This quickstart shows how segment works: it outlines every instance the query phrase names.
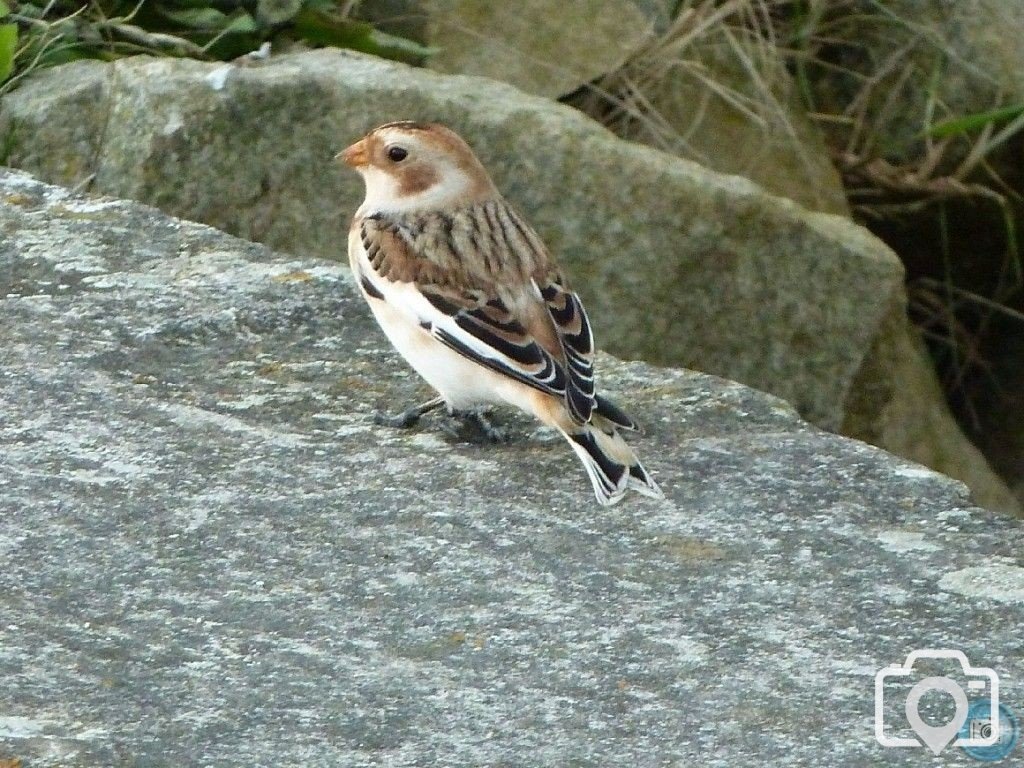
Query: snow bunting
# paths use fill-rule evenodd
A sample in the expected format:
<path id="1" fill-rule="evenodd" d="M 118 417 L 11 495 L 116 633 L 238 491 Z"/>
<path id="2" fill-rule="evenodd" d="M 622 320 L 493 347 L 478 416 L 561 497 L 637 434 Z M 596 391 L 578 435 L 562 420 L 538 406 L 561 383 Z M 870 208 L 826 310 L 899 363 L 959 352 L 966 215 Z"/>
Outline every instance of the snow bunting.
<path id="1" fill-rule="evenodd" d="M 396 122 L 382 125 L 337 155 L 362 175 L 367 193 L 350 226 L 348 251 L 353 274 L 378 323 L 398 351 L 439 396 L 395 418 L 394 424 L 409 426 L 427 412 L 445 404 L 452 414 L 496 403 L 515 406 L 561 432 L 583 462 L 600 504 L 618 502 L 629 488 L 656 498 L 663 494 L 619 433 L 639 428 L 626 413 L 595 391 L 593 335 L 585 310 L 536 233 L 502 197 L 472 150 L 456 133 L 439 124 Z"/>

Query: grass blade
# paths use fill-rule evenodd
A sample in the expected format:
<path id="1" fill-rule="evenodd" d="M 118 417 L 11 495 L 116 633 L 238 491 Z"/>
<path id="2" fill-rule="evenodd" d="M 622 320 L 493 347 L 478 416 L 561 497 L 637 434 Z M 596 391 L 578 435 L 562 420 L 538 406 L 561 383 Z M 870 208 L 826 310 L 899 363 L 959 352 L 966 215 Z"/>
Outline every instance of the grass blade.
<path id="1" fill-rule="evenodd" d="M 1012 120 L 1024 114 L 1024 104 L 1021 104 L 981 113 L 972 114 L 938 123 L 926 131 L 926 135 L 936 138 L 941 138 L 978 131 L 990 124 Z"/>
<path id="2" fill-rule="evenodd" d="M 0 25 L 0 83 L 4 82 L 12 73 L 14 69 L 14 62 L 18 36 L 17 26 L 13 24 Z"/>

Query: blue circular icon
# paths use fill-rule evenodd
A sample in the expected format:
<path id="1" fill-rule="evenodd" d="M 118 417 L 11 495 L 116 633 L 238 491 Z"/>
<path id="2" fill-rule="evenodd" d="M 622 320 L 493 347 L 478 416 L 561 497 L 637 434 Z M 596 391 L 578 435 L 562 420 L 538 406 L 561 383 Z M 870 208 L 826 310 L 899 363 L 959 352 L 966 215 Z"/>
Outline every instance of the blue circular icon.
<path id="1" fill-rule="evenodd" d="M 973 758 L 983 761 L 1000 761 L 1012 751 L 1020 736 L 1020 724 L 1015 715 L 1004 705 L 1000 703 L 998 707 L 999 727 L 999 738 L 994 744 L 987 746 L 976 746 L 969 744 L 960 744 L 963 751 Z M 990 739 L 992 732 L 992 714 L 989 699 L 971 701 L 967 715 L 958 735 L 958 741 L 978 741 Z"/>

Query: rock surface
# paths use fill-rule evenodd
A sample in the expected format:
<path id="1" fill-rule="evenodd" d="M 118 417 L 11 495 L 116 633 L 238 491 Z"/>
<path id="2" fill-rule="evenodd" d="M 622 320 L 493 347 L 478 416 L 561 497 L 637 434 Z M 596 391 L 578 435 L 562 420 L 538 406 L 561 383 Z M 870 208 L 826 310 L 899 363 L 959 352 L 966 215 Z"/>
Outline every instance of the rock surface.
<path id="1" fill-rule="evenodd" d="M 468 137 L 506 195 L 526 213 L 580 287 L 605 349 L 625 357 L 700 368 L 782 396 L 814 423 L 836 430 L 850 416 L 848 403 L 871 402 L 853 390 L 894 309 L 904 301 L 902 270 L 894 254 L 863 229 L 842 218 L 810 213 L 739 178 L 712 173 L 697 165 L 618 138 L 574 110 L 481 78 L 444 76 L 354 54 L 320 51 L 272 59 L 263 66 L 240 68 L 181 60 L 128 59 L 109 65 L 86 62 L 47 71 L 0 103 L 0 136 L 9 162 L 55 182 L 148 202 L 165 210 L 301 256 L 343 258 L 349 218 L 363 196 L 360 180 L 330 164 L 331 155 L 370 127 L 397 117 L 444 120 Z M 986 504 L 1005 496 L 1005 489 L 971 448 L 932 391 L 908 392 L 946 420 L 943 470 L 967 481 Z M 877 364 L 871 391 L 905 392 L 909 384 Z M 875 423 L 884 404 L 860 418 Z"/>
<path id="2" fill-rule="evenodd" d="M 507 82 L 527 92 L 558 98 L 621 66 L 652 31 L 653 26 L 637 6 L 629 0 L 578 0 L 568 3 L 558 0 L 520 0 L 514 3 L 496 3 L 489 0 L 423 0 L 422 7 L 426 14 L 427 41 L 440 50 L 428 59 L 428 66 L 440 72 L 484 76 Z"/>
<path id="3" fill-rule="evenodd" d="M 410 433 L 376 427 L 368 413 L 421 397 L 423 388 L 401 368 L 338 264 L 286 256 L 133 203 L 78 197 L 15 172 L 0 172 L 0 410 L 0 554 L 0 673 L 4 682 L 0 758 L 22 758 L 32 768 L 128 765 L 349 766 L 388 765 L 819 766 L 917 765 L 919 751 L 881 749 L 872 737 L 874 671 L 921 647 L 956 647 L 1004 675 L 1004 701 L 1020 713 L 1024 576 L 1021 526 L 971 506 L 963 485 L 869 446 L 818 431 L 778 399 L 711 376 L 601 359 L 602 383 L 650 427 L 637 446 L 668 495 L 600 510 L 565 445 L 521 418 L 507 418 L 516 438 L 505 447 L 462 444 L 428 424 Z M 952 749 L 943 764 L 976 764 Z"/>
<path id="4" fill-rule="evenodd" d="M 885 448 L 896 454 L 940 470 L 970 484 L 977 502 L 988 508 L 1019 515 L 1024 495 L 1019 498 L 990 466 L 981 451 L 966 439 L 946 406 L 942 390 L 923 344 L 908 321 L 903 303 L 897 302 L 891 311 L 852 388 L 841 433 Z M 1013 473 L 1006 471 L 1004 477 L 1012 477 Z"/>

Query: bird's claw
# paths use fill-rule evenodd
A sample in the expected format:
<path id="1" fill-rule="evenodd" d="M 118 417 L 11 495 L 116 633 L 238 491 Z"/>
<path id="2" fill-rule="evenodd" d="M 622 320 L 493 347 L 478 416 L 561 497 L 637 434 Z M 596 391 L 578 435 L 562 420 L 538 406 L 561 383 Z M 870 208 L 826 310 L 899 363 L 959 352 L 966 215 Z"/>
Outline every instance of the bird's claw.
<path id="1" fill-rule="evenodd" d="M 449 410 L 449 415 L 457 423 L 443 422 L 439 425 L 443 432 L 456 440 L 480 443 L 503 443 L 509 441 L 510 435 L 506 430 L 493 424 L 483 413 L 475 410 Z M 424 414 L 441 405 L 441 399 L 436 399 L 393 415 L 380 412 L 373 413 L 373 421 L 378 425 L 401 429 L 408 429 L 417 425 Z"/>
<path id="2" fill-rule="evenodd" d="M 436 397 L 431 400 L 403 411 L 395 415 L 390 415 L 380 412 L 376 412 L 373 417 L 373 421 L 379 425 L 395 428 L 407 429 L 416 425 L 422 416 L 444 404 L 443 398 Z"/>
<path id="3" fill-rule="evenodd" d="M 421 416 L 414 408 L 394 415 L 387 414 L 380 412 L 375 412 L 373 416 L 374 423 L 378 425 L 401 429 L 408 429 L 416 426 Z"/>
<path id="4" fill-rule="evenodd" d="M 471 442 L 504 443 L 510 441 L 510 435 L 507 430 L 493 424 L 484 414 L 477 411 L 453 411 L 450 415 L 459 420 L 464 429 L 457 429 L 450 426 L 442 427 L 446 433 L 460 439 L 467 440 Z"/>

